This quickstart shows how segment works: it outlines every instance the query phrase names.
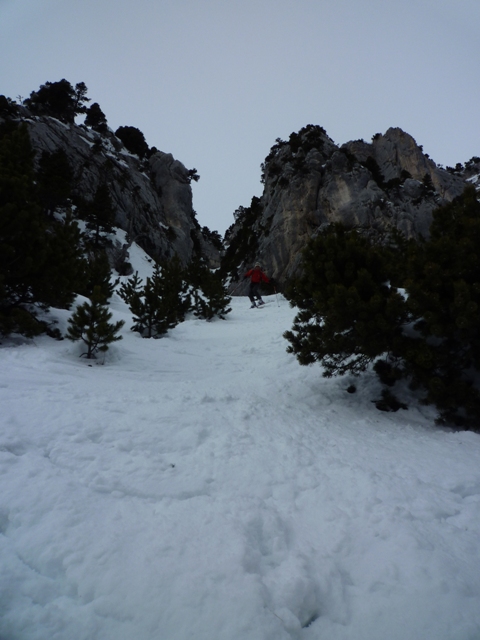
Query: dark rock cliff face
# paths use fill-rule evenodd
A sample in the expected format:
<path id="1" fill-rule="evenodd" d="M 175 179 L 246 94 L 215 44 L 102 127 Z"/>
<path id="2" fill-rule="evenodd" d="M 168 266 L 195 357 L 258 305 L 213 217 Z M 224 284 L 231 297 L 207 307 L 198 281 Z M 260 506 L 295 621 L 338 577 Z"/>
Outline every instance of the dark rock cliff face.
<path id="1" fill-rule="evenodd" d="M 310 125 L 296 134 L 292 134 L 287 142 L 278 140 L 263 164 L 264 192 L 256 206 L 257 215 L 239 216 L 226 235 L 227 250 L 226 257 L 230 272 L 241 274 L 252 261 L 259 260 L 267 272 L 281 283 L 298 272 L 302 250 L 309 238 L 329 223 L 340 222 L 350 227 L 360 228 L 367 233 L 378 233 L 397 227 L 406 237 L 428 236 L 433 210 L 462 193 L 465 186 L 465 176 L 454 174 L 439 167 L 425 155 L 412 137 L 398 128 L 391 128 L 383 135 L 377 134 L 370 143 L 355 141 L 339 146 L 335 145 L 322 128 Z M 240 287 L 236 293 L 244 293 L 245 287 Z M 244 225 L 248 218 L 248 229 Z"/>
<path id="2" fill-rule="evenodd" d="M 123 143 L 110 130 L 105 133 L 99 133 L 82 125 L 66 124 L 50 116 L 34 116 L 24 107 L 19 107 L 16 119 L 27 124 L 37 163 L 43 151 L 52 153 L 62 149 L 66 154 L 74 174 L 73 194 L 90 201 L 100 183 L 106 183 L 115 209 L 116 225 L 125 231 L 155 259 L 167 259 L 177 254 L 183 263 L 189 262 L 194 252 L 200 250 L 213 267 L 219 264 L 219 251 L 203 236 L 192 206 L 192 193 L 189 174 L 185 166 L 170 154 L 157 151 L 146 160 L 128 152 Z"/>

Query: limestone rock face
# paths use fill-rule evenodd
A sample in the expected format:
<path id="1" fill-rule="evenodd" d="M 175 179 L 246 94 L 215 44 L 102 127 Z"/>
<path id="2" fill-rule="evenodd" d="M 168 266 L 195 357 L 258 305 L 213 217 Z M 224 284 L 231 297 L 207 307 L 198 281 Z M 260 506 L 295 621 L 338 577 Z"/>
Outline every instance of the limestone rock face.
<path id="1" fill-rule="evenodd" d="M 377 134 L 372 140 L 371 145 L 364 142 L 351 142 L 344 145 L 362 162 L 366 161 L 369 156 L 373 157 L 379 167 L 386 184 L 391 180 L 401 179 L 403 172 L 408 172 L 412 178 L 422 181 L 425 175 L 429 175 L 437 192 L 444 198 L 449 201 L 458 195 L 459 180 L 455 176 L 440 168 L 424 154 L 422 148 L 416 144 L 414 138 L 399 128 L 391 128 L 383 135 Z"/>
<path id="2" fill-rule="evenodd" d="M 361 140 L 348 143 L 340 147 L 334 144 L 322 128 L 310 125 L 293 135 L 288 142 L 277 141 L 263 165 L 264 177 L 264 191 L 260 200 L 259 213 L 253 221 L 250 216 L 248 230 L 238 219 L 226 234 L 228 264 L 235 264 L 239 275 L 254 261 L 260 261 L 267 272 L 281 283 L 298 272 L 302 250 L 310 238 L 329 223 L 339 222 L 371 234 L 378 234 L 393 228 L 399 229 L 407 237 L 428 236 L 433 210 L 462 193 L 465 187 L 464 179 L 439 167 L 425 155 L 412 137 L 398 128 L 389 129 L 384 135 L 377 134 L 369 144 Z M 238 235 L 249 235 L 248 242 L 238 243 Z M 244 285 L 236 292 L 244 293 Z M 241 243 L 242 251 L 237 250 Z"/>
<path id="3" fill-rule="evenodd" d="M 184 165 L 169 154 L 158 151 L 147 160 L 130 153 L 119 139 L 110 131 L 100 134 L 82 125 L 66 124 L 52 117 L 44 116 L 34 116 L 24 107 L 19 107 L 21 119 L 27 123 L 37 163 L 43 151 L 52 152 L 62 149 L 66 154 L 75 176 L 74 194 L 87 200 L 92 199 L 97 188 L 103 181 L 107 184 L 116 214 L 116 225 L 128 232 L 153 258 L 168 259 L 177 253 L 184 264 L 190 260 L 195 249 L 199 247 L 214 267 L 219 265 L 219 252 L 202 234 L 192 206 L 192 192 L 188 172 Z"/>

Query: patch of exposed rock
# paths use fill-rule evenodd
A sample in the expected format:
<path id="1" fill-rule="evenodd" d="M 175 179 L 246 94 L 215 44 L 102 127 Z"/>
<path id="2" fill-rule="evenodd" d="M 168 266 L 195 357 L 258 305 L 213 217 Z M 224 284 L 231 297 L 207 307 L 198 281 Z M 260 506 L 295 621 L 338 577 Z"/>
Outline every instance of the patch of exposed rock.
<path id="1" fill-rule="evenodd" d="M 213 266 L 219 266 L 219 252 L 202 233 L 192 205 L 192 193 L 189 174 L 184 165 L 170 154 L 157 151 L 147 159 L 141 159 L 127 150 L 122 142 L 109 130 L 105 133 L 99 133 L 82 125 L 66 124 L 50 116 L 34 116 L 24 107 L 18 107 L 18 114 L 28 127 L 37 163 L 43 151 L 52 153 L 60 149 L 65 152 L 74 173 L 74 194 L 90 201 L 98 186 L 105 182 L 108 187 L 115 211 L 116 225 L 122 229 L 154 258 L 162 260 L 177 254 L 183 263 L 188 263 L 196 250 L 200 250 Z"/>
<path id="2" fill-rule="evenodd" d="M 299 271 L 302 250 L 310 238 L 329 223 L 340 222 L 349 227 L 360 229 L 366 233 L 377 234 L 396 228 L 407 237 L 428 236 L 433 211 L 462 193 L 465 187 L 465 178 L 439 167 L 425 155 L 412 137 L 398 128 L 391 128 L 384 135 L 376 134 L 370 144 L 362 140 L 350 142 L 340 146 L 335 145 L 322 128 L 309 125 L 296 134 L 292 134 L 288 142 L 277 141 L 263 165 L 264 192 L 257 206 L 257 215 L 239 216 L 226 235 L 227 249 L 224 261 L 233 276 L 240 274 L 255 260 L 259 260 L 267 272 L 281 284 Z M 247 285 L 238 287 L 237 293 L 244 294 Z M 248 229 L 244 224 L 248 217 Z"/>

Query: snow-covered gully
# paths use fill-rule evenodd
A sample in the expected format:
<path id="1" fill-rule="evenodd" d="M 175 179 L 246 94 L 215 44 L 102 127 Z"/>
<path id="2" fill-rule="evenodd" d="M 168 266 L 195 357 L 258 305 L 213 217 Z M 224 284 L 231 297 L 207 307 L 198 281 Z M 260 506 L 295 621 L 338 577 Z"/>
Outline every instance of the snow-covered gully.
<path id="1" fill-rule="evenodd" d="M 30 344 L 5 341 L 0 348 L 0 559 L 0 640 L 349 640 L 473 640 L 480 637 L 480 436 L 434 427 L 431 409 L 411 407 L 396 414 L 379 413 L 371 401 L 378 391 L 373 377 L 357 381 L 357 394 L 345 393 L 351 379 L 322 379 L 320 367 L 301 368 L 287 352 L 282 332 L 290 328 L 294 313 L 284 299 L 261 310 L 250 310 L 247 298 L 234 298 L 228 320 L 211 322 L 189 319 L 160 340 L 145 340 L 128 330 L 130 320 L 125 305 L 116 295 L 113 300 L 114 319 L 125 318 L 124 339 L 111 348 L 103 365 L 78 359 L 78 345 L 41 338 Z M 65 328 L 66 314 L 58 312 L 61 327 Z"/>

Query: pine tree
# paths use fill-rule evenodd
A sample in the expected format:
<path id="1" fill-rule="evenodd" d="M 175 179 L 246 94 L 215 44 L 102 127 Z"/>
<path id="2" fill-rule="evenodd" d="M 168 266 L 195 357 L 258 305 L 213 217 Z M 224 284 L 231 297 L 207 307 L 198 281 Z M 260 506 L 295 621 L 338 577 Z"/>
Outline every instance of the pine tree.
<path id="1" fill-rule="evenodd" d="M 99 104 L 95 102 L 88 108 L 86 112 L 85 125 L 92 128 L 95 131 L 101 133 L 106 133 L 108 130 L 107 121 L 106 117 L 101 108 Z"/>
<path id="2" fill-rule="evenodd" d="M 134 323 L 133 330 L 141 333 L 143 337 L 149 338 L 164 335 L 170 329 L 178 324 L 178 320 L 172 302 L 176 302 L 169 295 L 168 287 L 159 265 L 157 264 L 151 277 L 147 277 L 139 303 L 136 308 L 132 308 L 132 312 L 134 316 Z"/>
<path id="3" fill-rule="evenodd" d="M 94 249 L 104 245 L 106 237 L 100 234 L 108 234 L 113 232 L 115 221 L 115 212 L 108 187 L 104 182 L 97 187 L 92 201 L 80 203 L 79 210 L 79 216 L 87 221 L 87 228 L 93 231 L 93 238 L 92 238 Z"/>
<path id="4" fill-rule="evenodd" d="M 75 115 L 87 112 L 85 104 L 90 99 L 86 97 L 87 89 L 85 82 L 77 83 L 74 88 L 67 80 L 63 79 L 57 82 L 48 82 L 40 86 L 39 90 L 31 93 L 29 98 L 24 101 L 25 105 L 31 109 L 35 114 L 52 116 L 66 123 L 74 123 Z"/>
<path id="5" fill-rule="evenodd" d="M 24 124 L 19 127 L 4 125 L 0 131 L 0 272 L 3 284 L 3 294 L 0 306 L 4 327 L 8 327 L 7 317 L 15 309 L 17 314 L 21 313 L 19 307 L 33 302 L 34 298 L 31 289 L 32 280 L 36 279 L 36 271 L 45 258 L 46 250 L 45 240 L 46 226 L 39 206 L 35 199 L 33 172 L 33 155 L 27 130 Z"/>
<path id="6" fill-rule="evenodd" d="M 42 333 L 47 326 L 37 320 L 35 305 L 46 307 L 53 305 L 68 308 L 74 298 L 74 291 L 82 266 L 80 254 L 78 230 L 73 223 L 48 220 L 38 200 L 34 177 L 33 154 L 26 126 L 7 123 L 0 126 L 0 333 L 6 334 L 18 332 L 28 336 Z"/>
<path id="7" fill-rule="evenodd" d="M 422 394 L 425 402 L 434 404 L 438 408 L 440 421 L 478 430 L 480 422 L 480 217 L 480 206 L 474 187 L 468 187 L 460 198 L 434 212 L 429 239 L 409 242 L 396 240 L 398 246 L 371 244 L 368 240 L 337 226 L 310 242 L 305 252 L 302 277 L 293 282 L 285 293 L 299 308 L 292 330 L 284 333 L 290 344 L 288 351 L 295 354 L 302 365 L 318 361 L 324 366 L 326 376 L 362 372 L 371 362 L 382 383 L 392 387 L 400 378 L 409 379 L 412 388 Z M 385 389 L 377 406 L 385 410 L 403 406 Z M 399 285 L 406 290 L 403 296 L 397 291 Z"/>
<path id="8" fill-rule="evenodd" d="M 140 160 L 149 154 L 149 148 L 143 133 L 138 128 L 130 126 L 121 126 L 115 131 L 115 135 L 123 142 L 128 151 L 139 156 Z"/>
<path id="9" fill-rule="evenodd" d="M 215 316 L 225 319 L 225 316 L 232 310 L 228 306 L 231 300 L 227 292 L 225 284 L 219 272 L 212 272 L 202 259 L 196 259 L 190 263 L 187 276 L 190 287 L 191 306 L 195 316 L 209 320 L 213 319 Z"/>
<path id="10" fill-rule="evenodd" d="M 37 188 L 40 201 L 43 205 L 47 214 L 51 215 L 57 207 L 66 206 L 72 194 L 73 177 L 73 172 L 67 156 L 63 149 L 59 149 L 52 153 L 44 151 L 41 156 L 39 162 L 39 166 L 36 175 Z"/>
<path id="11" fill-rule="evenodd" d="M 187 295 L 182 270 L 179 259 L 175 258 L 161 266 L 157 264 L 151 277 L 147 278 L 145 285 L 141 288 L 141 282 L 136 273 L 120 290 L 120 295 L 128 304 L 134 320 L 133 331 L 137 331 L 145 338 L 158 338 L 184 320 L 185 315 L 189 308 L 189 299 Z"/>
<path id="12" fill-rule="evenodd" d="M 90 298 L 96 286 L 100 288 L 105 302 L 110 299 L 114 291 L 116 282 L 112 281 L 112 272 L 108 258 L 104 249 L 98 248 L 87 247 L 83 284 L 81 288 L 77 289 L 78 293 Z"/>
<path id="13" fill-rule="evenodd" d="M 164 282 L 164 295 L 166 302 L 172 310 L 172 315 L 177 318 L 176 323 L 184 321 L 186 315 L 190 310 L 191 301 L 187 289 L 187 274 L 177 254 L 170 259 L 161 263 L 161 268 L 162 278 Z"/>
<path id="14" fill-rule="evenodd" d="M 84 255 L 82 243 L 82 235 L 76 221 L 72 219 L 71 213 L 67 213 L 64 220 L 52 220 L 49 227 L 50 232 L 46 236 L 47 250 L 44 262 L 34 287 L 35 296 L 43 305 L 61 308 L 69 308 L 75 299 L 76 293 L 80 292 L 85 288 L 88 263 Z"/>
<path id="15" fill-rule="evenodd" d="M 8 118 L 8 117 L 17 115 L 18 111 L 18 107 L 16 103 L 12 100 L 4 95 L 0 95 L 0 115 Z"/>
<path id="16" fill-rule="evenodd" d="M 137 272 L 135 272 L 134 275 L 121 285 L 118 291 L 119 296 L 129 305 L 134 298 L 138 295 L 140 295 L 142 281 Z"/>
<path id="17" fill-rule="evenodd" d="M 402 328 L 408 317 L 404 300 L 392 283 L 394 259 L 391 249 L 375 244 L 355 231 L 349 231 L 340 225 L 335 225 L 309 243 L 303 255 L 303 275 L 288 287 L 286 293 L 292 305 L 296 305 L 300 310 L 295 319 L 292 330 L 283 334 L 290 343 L 288 351 L 295 354 L 301 364 L 308 364 L 318 361 L 324 366 L 324 376 L 342 375 L 348 372 L 358 374 L 385 352 L 395 355 L 400 351 L 403 341 Z"/>
<path id="18" fill-rule="evenodd" d="M 86 113 L 87 109 L 85 103 L 91 100 L 87 98 L 88 88 L 84 82 L 80 82 L 75 85 L 73 97 L 73 111 L 75 115 L 80 114 Z"/>
<path id="19" fill-rule="evenodd" d="M 480 420 L 480 322 L 480 207 L 474 187 L 468 187 L 460 198 L 434 212 L 430 239 L 417 245 L 412 249 L 409 262 L 409 278 L 406 283 L 409 307 L 417 320 L 415 326 L 418 334 L 410 338 L 405 355 L 406 362 L 414 384 L 426 391 L 426 401 L 433 403 L 439 408 L 441 419 L 460 425 L 479 428 Z"/>
<path id="20" fill-rule="evenodd" d="M 89 359 L 94 358 L 97 351 L 104 352 L 108 350 L 110 344 L 123 338 L 117 334 L 124 324 L 122 320 L 115 323 L 110 323 L 112 315 L 105 303 L 104 295 L 99 287 L 95 287 L 90 301 L 78 306 L 70 319 L 66 337 L 73 341 L 82 340 L 88 350 L 83 354 Z"/>

